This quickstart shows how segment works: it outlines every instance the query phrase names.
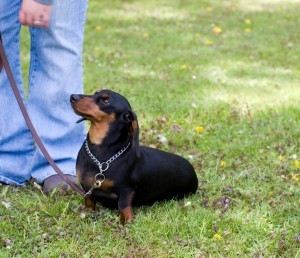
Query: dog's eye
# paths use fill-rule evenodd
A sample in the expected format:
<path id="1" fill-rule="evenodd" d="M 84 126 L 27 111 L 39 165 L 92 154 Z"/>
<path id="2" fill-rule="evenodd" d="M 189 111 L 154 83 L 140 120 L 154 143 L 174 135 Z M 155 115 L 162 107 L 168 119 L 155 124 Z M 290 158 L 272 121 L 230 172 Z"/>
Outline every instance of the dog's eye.
<path id="1" fill-rule="evenodd" d="M 100 96 L 100 100 L 103 104 L 107 105 L 111 103 L 108 102 L 110 102 L 110 98 L 109 94 L 105 93 Z"/>
<path id="2" fill-rule="evenodd" d="M 109 98 L 107 96 L 106 98 L 102 98 L 102 102 L 106 104 L 109 104 Z"/>

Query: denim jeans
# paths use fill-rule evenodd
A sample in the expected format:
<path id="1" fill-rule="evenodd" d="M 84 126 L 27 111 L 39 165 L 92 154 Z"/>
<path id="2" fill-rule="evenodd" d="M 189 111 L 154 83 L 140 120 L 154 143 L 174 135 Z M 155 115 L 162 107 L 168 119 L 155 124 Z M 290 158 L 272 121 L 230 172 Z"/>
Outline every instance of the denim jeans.
<path id="1" fill-rule="evenodd" d="M 0 0 L 0 29 L 6 53 L 17 84 L 31 119 L 46 148 L 56 163 L 65 174 L 75 175 L 75 163 L 77 155 L 85 136 L 84 123 L 76 124 L 77 117 L 74 113 L 69 103 L 70 94 L 83 92 L 82 49 L 87 4 L 87 0 L 58 0 L 54 2 L 50 27 L 46 29 L 34 27 L 30 28 L 31 45 L 30 50 L 30 64 L 28 88 L 28 97 L 24 90 L 22 81 L 20 55 L 20 30 L 21 26 L 18 20 L 18 15 L 20 8 L 21 0 Z M 24 185 L 30 178 L 34 178 L 41 183 L 46 178 L 55 173 L 36 146 L 31 134 L 20 111 L 3 68 L 0 74 L 0 181 L 7 184 Z"/>

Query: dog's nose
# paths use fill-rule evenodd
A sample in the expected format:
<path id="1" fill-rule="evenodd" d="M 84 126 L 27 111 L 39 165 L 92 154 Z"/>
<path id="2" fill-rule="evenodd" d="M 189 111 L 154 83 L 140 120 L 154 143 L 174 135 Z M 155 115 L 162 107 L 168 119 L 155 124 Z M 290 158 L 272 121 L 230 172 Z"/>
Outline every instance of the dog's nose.
<path id="1" fill-rule="evenodd" d="M 78 94 L 72 94 L 70 97 L 70 102 L 73 103 L 77 102 L 80 98 Z"/>

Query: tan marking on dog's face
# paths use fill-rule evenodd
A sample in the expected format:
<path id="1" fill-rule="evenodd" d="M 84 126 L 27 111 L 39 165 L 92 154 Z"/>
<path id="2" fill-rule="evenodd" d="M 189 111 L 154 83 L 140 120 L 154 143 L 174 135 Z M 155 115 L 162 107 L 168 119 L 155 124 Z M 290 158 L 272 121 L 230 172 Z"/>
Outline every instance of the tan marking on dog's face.
<path id="1" fill-rule="evenodd" d="M 106 99 L 104 98 L 109 98 L 110 95 L 107 93 L 106 93 L 102 95 L 102 98 Z"/>
<path id="2" fill-rule="evenodd" d="M 91 119 L 91 122 L 98 123 L 106 122 L 110 122 L 114 121 L 115 117 L 115 114 L 106 114 L 105 112 L 101 111 L 97 105 L 95 105 L 95 108 L 93 118 L 95 119 Z"/>
<path id="3" fill-rule="evenodd" d="M 97 112 L 97 110 L 100 111 L 98 107 L 95 103 L 92 98 L 88 97 L 83 97 L 78 101 L 74 103 L 72 103 L 72 106 L 76 114 L 77 114 L 84 117 L 87 116 L 94 117 Z"/>

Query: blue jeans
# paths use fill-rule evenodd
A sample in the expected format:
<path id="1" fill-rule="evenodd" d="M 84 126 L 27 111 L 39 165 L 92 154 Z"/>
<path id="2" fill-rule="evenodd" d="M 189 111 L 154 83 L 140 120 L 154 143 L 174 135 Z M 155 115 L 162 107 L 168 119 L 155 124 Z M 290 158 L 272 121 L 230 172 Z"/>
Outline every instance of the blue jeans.
<path id="1" fill-rule="evenodd" d="M 27 98 L 24 91 L 21 72 L 19 38 L 21 25 L 18 21 L 18 15 L 20 8 L 21 0 L 0 0 L 0 28 L 6 53 L 17 84 L 31 119 L 47 150 L 62 171 L 66 174 L 75 175 L 75 163 L 77 155 L 85 136 L 84 123 L 76 124 L 77 117 L 74 113 L 69 103 L 70 94 L 83 92 L 82 49 L 87 4 L 87 0 L 58 0 L 54 2 L 51 23 L 48 29 L 30 27 L 31 45 L 29 79 L 28 84 L 29 88 Z M 41 183 L 46 178 L 55 173 L 36 146 L 31 134 L 20 111 L 3 68 L 0 74 L 0 181 L 7 184 L 24 185 L 29 178 L 34 178 Z"/>

